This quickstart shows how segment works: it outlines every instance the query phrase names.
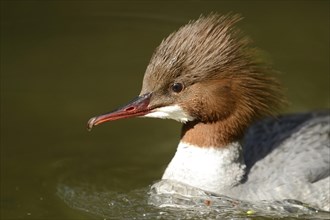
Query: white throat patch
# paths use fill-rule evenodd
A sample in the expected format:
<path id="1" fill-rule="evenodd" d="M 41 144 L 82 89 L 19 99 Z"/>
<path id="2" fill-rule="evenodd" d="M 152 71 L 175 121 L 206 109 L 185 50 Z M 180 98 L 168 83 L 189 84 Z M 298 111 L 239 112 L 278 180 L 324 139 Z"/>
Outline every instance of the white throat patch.
<path id="1" fill-rule="evenodd" d="M 143 116 L 144 117 L 156 118 L 167 119 L 171 119 L 184 123 L 190 121 L 192 121 L 194 118 L 189 115 L 178 105 L 173 105 L 171 106 L 167 106 L 154 109 L 153 111 Z"/>

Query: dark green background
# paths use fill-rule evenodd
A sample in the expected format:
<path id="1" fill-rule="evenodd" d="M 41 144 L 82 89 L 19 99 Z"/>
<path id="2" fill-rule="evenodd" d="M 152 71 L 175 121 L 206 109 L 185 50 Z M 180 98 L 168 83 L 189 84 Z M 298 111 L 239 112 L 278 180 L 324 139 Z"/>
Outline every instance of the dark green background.
<path id="1" fill-rule="evenodd" d="M 226 13 L 232 11 L 242 14 L 245 18 L 240 24 L 241 29 L 250 36 L 263 51 L 264 56 L 273 63 L 275 68 L 281 72 L 280 78 L 287 89 L 287 94 L 291 103 L 286 112 L 303 111 L 329 107 L 329 1 L 1 1 L 1 219 L 88 219 L 92 217 L 68 206 L 56 195 L 57 187 L 61 182 L 69 179 L 75 183 L 82 183 L 124 193 L 130 190 L 147 186 L 159 178 L 174 152 L 178 141 L 180 126 L 177 122 L 152 119 L 136 119 L 117 121 L 100 126 L 88 133 L 85 126 L 90 117 L 113 109 L 138 95 L 144 72 L 153 51 L 163 38 L 190 20 L 211 12 Z"/>

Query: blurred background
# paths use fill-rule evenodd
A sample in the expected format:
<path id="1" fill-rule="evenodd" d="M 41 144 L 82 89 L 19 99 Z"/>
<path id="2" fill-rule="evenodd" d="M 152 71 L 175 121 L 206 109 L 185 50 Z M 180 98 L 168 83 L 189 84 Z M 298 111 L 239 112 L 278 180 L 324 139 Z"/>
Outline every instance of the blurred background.
<path id="1" fill-rule="evenodd" d="M 266 59 L 273 63 L 274 68 L 281 72 L 279 76 L 284 85 L 291 105 L 283 112 L 307 111 L 314 109 L 329 108 L 329 1 L 58 1 L 1 1 L 1 172 L 1 219 L 89 219 L 98 217 L 80 210 L 58 193 L 59 186 L 64 184 L 71 186 L 86 185 L 90 188 L 101 188 L 113 192 L 124 193 L 147 186 L 159 178 L 176 150 L 181 125 L 175 121 L 151 119 L 136 119 L 116 121 L 99 126 L 91 132 L 86 131 L 86 123 L 90 117 L 107 112 L 127 102 L 139 94 L 144 72 L 155 47 L 168 35 L 190 20 L 211 12 L 226 13 L 231 12 L 240 13 L 245 19 L 239 23 L 239 27 L 254 40 Z"/>

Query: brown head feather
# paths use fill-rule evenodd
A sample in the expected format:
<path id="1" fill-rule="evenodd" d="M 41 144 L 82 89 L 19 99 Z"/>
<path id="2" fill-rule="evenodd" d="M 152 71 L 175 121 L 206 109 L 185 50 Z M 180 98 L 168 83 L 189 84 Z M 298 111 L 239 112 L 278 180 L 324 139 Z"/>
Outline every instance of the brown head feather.
<path id="1" fill-rule="evenodd" d="M 145 73 L 143 86 L 141 94 L 152 91 L 155 104 L 164 103 L 168 105 L 178 104 L 197 120 L 184 125 L 183 138 L 188 142 L 196 142 L 194 135 L 197 128 L 207 124 L 218 124 L 217 132 L 222 132 L 223 139 L 222 143 L 229 142 L 242 137 L 244 130 L 256 119 L 268 115 L 272 115 L 280 109 L 285 102 L 279 82 L 271 76 L 274 71 L 266 64 L 257 59 L 255 49 L 247 37 L 242 37 L 241 32 L 233 26 L 242 18 L 237 15 L 230 15 L 222 16 L 214 14 L 205 17 L 201 16 L 198 20 L 190 22 L 163 40 L 153 55 Z M 179 96 L 169 94 L 169 87 L 175 82 L 184 83 L 185 89 Z"/>

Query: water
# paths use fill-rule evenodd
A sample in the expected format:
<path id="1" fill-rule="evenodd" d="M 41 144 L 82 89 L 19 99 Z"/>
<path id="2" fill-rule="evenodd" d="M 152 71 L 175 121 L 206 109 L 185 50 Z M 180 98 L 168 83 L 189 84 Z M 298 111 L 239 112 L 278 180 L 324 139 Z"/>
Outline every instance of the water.
<path id="1" fill-rule="evenodd" d="M 277 201 L 266 201 L 255 203 L 251 203 L 244 201 L 235 200 L 228 197 L 211 194 L 195 188 L 166 180 L 155 183 L 164 187 L 184 189 L 189 195 L 174 194 L 171 192 L 159 194 L 152 188 L 151 190 L 147 187 L 130 191 L 125 193 L 96 188 L 88 185 L 64 184 L 66 183 L 59 184 L 57 194 L 67 205 L 75 209 L 81 210 L 104 219 L 194 219 L 198 218 L 203 219 L 222 219 L 226 218 L 235 219 L 277 218 L 298 219 L 324 219 L 330 217 L 329 213 L 325 212 L 309 207 L 305 204 L 293 200 Z M 117 213 L 121 213 L 120 217 Z"/>
<path id="2" fill-rule="evenodd" d="M 1 8 L 1 219 L 69 219 L 140 218 L 144 214 L 161 218 L 173 217 L 205 218 L 220 214 L 199 214 L 168 209 L 159 209 L 147 204 L 149 187 L 154 181 L 159 180 L 165 167 L 174 153 L 178 140 L 180 125 L 172 121 L 149 119 L 136 119 L 117 121 L 99 126 L 91 132 L 87 132 L 86 123 L 90 117 L 112 110 L 136 96 L 139 92 L 144 71 L 154 49 L 163 38 L 189 20 L 212 11 L 223 13 L 231 11 L 240 13 L 246 18 L 239 25 L 264 51 L 263 55 L 274 63 L 274 67 L 282 72 L 279 77 L 287 88 L 287 94 L 292 104 L 285 111 L 301 111 L 329 107 L 329 1 L 266 1 L 215 1 L 173 2 L 73 1 L 1 1 Z M 236 214 L 229 211 L 223 215 L 229 217 Z"/>

